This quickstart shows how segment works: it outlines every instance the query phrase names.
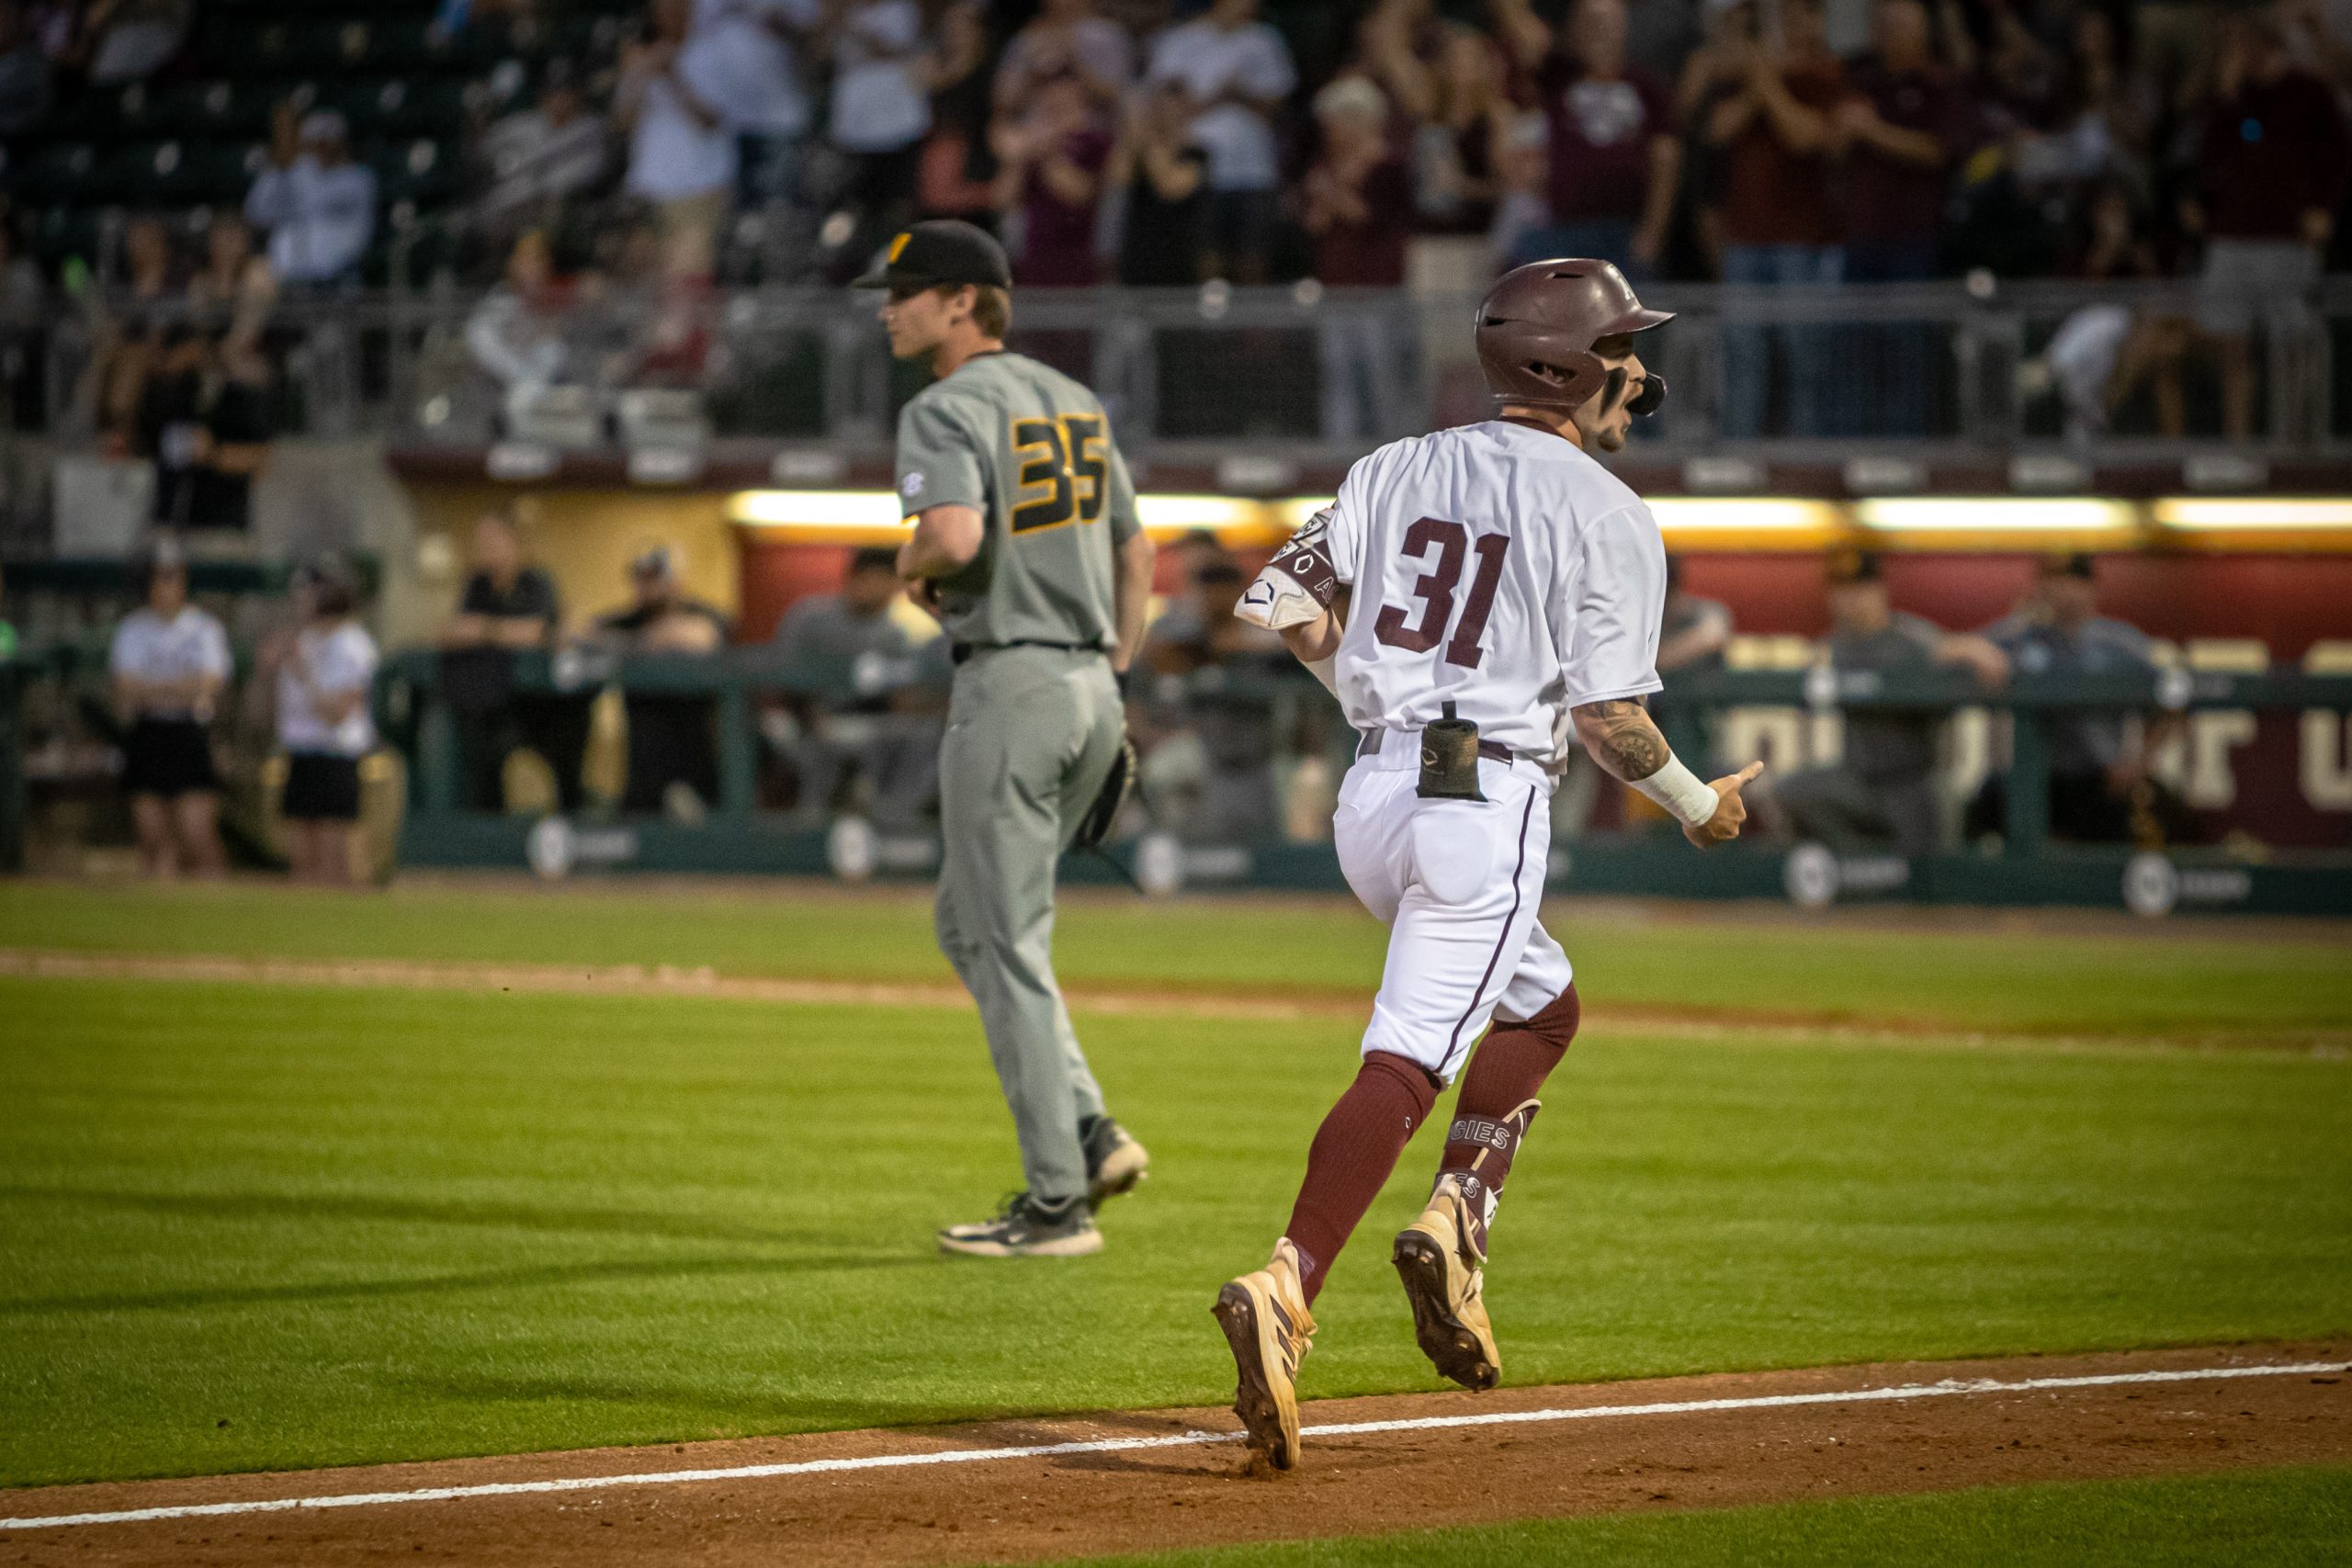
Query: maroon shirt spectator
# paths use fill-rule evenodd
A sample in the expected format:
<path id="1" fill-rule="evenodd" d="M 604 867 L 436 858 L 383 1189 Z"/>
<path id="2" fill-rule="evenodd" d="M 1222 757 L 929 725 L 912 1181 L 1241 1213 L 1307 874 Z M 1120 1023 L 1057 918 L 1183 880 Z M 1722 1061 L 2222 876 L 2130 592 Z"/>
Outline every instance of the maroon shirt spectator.
<path id="1" fill-rule="evenodd" d="M 1670 88 L 1641 68 L 1619 63 L 1597 71 L 1577 59 L 1555 54 L 1539 73 L 1539 87 L 1549 127 L 1548 186 L 1554 220 L 1563 223 L 1608 217 L 1637 221 L 1643 217 L 1652 179 L 1653 141 L 1676 136 Z M 1616 6 L 1616 0 L 1586 0 L 1585 10 Z"/>
<path id="2" fill-rule="evenodd" d="M 1771 115 L 1759 105 L 1730 137 L 1724 151 L 1725 196 L 1723 225 L 1725 241 L 1733 244 L 1826 246 L 1836 243 L 1839 232 L 1830 196 L 1827 162 L 1822 145 L 1792 144 Z M 1823 120 L 1846 96 L 1844 73 L 1836 58 L 1826 56 L 1776 68 L 1767 64 L 1758 70 L 1772 78 L 1772 90 Z M 1751 90 L 1742 88 L 1715 110 L 1719 114 Z"/>
<path id="3" fill-rule="evenodd" d="M 1943 224 L 1951 169 L 1966 150 L 1975 125 L 1974 107 L 1961 85 L 1935 65 L 1929 53 L 1929 17 L 1921 0 L 1883 0 L 1877 10 L 1876 56 L 1859 69 L 1852 83 L 1854 96 L 1837 107 L 1833 135 L 1845 151 L 1846 233 L 1849 245 L 1929 252 Z"/>
<path id="4" fill-rule="evenodd" d="M 1063 76 L 1039 88 L 1027 124 L 1000 129 L 999 205 L 1022 213 L 1023 244 L 1014 266 L 1015 283 L 1024 287 L 1091 287 L 1099 281 L 1100 270 L 1095 249 L 1096 219 L 1112 139 L 1095 122 L 1082 85 L 1073 78 Z"/>
<path id="5" fill-rule="evenodd" d="M 2320 241 L 2312 214 L 2331 215 L 2342 197 L 2352 152 L 2335 96 L 2320 77 L 2290 64 L 2279 55 L 2274 74 L 2257 68 L 2244 74 L 2233 93 L 2217 96 L 2209 112 L 2198 160 L 2207 233 L 2217 238 Z"/>
<path id="6" fill-rule="evenodd" d="M 1316 110 L 1325 145 L 1306 178 L 1304 226 L 1316 242 L 1316 277 L 1327 286 L 1395 288 L 1404 282 L 1406 248 L 1414 216 L 1410 174 L 1385 135 L 1386 103 L 1379 89 L 1364 78 L 1353 77 L 1336 82 L 1317 96 Z"/>

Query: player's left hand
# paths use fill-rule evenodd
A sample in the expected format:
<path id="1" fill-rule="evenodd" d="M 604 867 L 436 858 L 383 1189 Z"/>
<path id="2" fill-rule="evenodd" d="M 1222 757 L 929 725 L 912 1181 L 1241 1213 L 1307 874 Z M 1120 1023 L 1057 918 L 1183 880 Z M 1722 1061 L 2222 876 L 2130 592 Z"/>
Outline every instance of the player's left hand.
<path id="1" fill-rule="evenodd" d="M 1702 825 L 1683 824 L 1684 836 L 1698 848 L 1704 849 L 1736 838 L 1747 814 L 1741 794 L 1743 787 L 1764 771 L 1764 762 L 1757 760 L 1734 774 L 1710 781 L 1710 786 L 1719 796 L 1716 811 Z"/>

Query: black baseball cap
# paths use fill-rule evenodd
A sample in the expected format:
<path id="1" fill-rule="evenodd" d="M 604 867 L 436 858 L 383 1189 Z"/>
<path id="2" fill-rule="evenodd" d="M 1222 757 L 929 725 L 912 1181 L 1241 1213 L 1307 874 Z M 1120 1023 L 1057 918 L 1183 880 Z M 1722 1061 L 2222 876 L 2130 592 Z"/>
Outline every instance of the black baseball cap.
<path id="1" fill-rule="evenodd" d="M 853 282 L 854 288 L 977 285 L 1010 289 L 1012 281 L 1007 254 L 995 238 L 974 224 L 956 220 L 934 220 L 916 223 L 895 236 L 886 248 L 880 265 Z"/>

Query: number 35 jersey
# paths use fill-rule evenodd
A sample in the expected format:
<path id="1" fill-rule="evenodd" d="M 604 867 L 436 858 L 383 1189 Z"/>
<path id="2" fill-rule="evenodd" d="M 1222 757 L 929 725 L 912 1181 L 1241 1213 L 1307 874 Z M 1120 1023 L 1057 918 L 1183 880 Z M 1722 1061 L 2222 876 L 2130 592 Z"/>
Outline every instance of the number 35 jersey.
<path id="1" fill-rule="evenodd" d="M 954 503 L 976 507 L 985 517 L 981 549 L 968 567 L 939 583 L 946 629 L 956 641 L 986 645 L 1028 641 L 1109 647 L 1115 645 L 1114 554 L 1138 528 L 1134 489 L 1098 399 L 1078 381 L 1024 356 L 998 351 L 974 357 L 906 403 L 899 420 L 896 457 L 899 504 L 910 517 L 931 506 Z"/>
<path id="2" fill-rule="evenodd" d="M 1359 460 L 1343 481 L 1327 525 L 1327 547 L 1337 580 L 1353 590 L 1333 680 L 1351 723 L 1360 729 L 1417 729 L 1440 717 L 1449 701 L 1488 739 L 1546 766 L 1562 762 L 1570 743 L 1568 710 L 1580 705 L 1653 693 L 1661 686 L 1655 666 L 1667 580 L 1662 536 L 1648 509 L 1628 487 L 1570 441 L 1528 426 L 1496 420 L 1393 443 Z"/>

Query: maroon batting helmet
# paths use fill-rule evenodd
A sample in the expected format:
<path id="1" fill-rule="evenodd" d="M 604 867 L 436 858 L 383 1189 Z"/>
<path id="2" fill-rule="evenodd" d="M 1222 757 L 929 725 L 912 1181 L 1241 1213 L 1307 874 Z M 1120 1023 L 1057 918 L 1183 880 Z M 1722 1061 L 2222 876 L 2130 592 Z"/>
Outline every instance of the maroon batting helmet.
<path id="1" fill-rule="evenodd" d="M 1655 328 L 1672 319 L 1672 314 L 1644 308 L 1618 267 L 1605 261 L 1564 257 L 1521 265 L 1498 280 L 1481 304 L 1476 329 L 1476 348 L 1487 385 L 1498 400 L 1510 404 L 1572 409 L 1581 406 L 1609 382 L 1610 370 L 1591 350 L 1600 339 Z M 1662 400 L 1663 379 L 1653 376 L 1658 395 L 1649 406 Z"/>

